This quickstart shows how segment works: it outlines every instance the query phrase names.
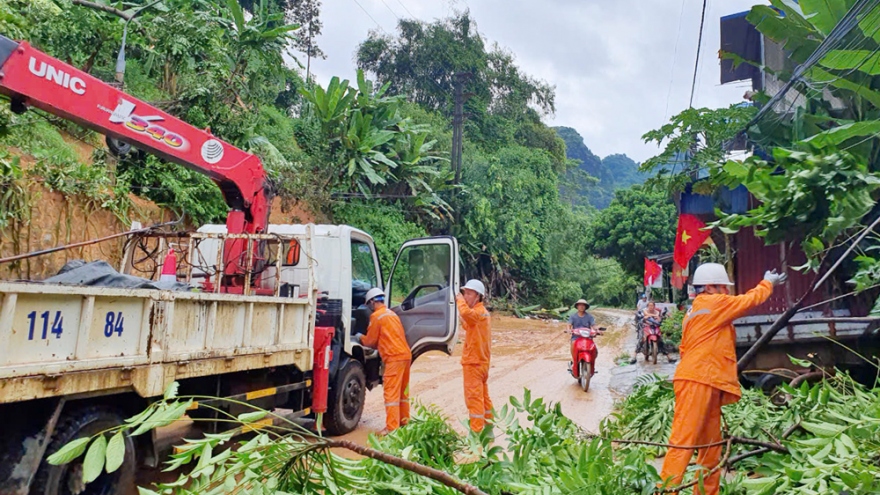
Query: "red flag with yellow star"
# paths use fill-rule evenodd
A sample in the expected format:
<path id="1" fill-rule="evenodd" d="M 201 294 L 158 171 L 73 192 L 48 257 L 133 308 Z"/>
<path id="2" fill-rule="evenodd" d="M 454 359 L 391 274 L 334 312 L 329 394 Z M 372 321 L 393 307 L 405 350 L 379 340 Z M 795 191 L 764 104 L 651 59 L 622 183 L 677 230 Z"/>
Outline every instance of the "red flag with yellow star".
<path id="1" fill-rule="evenodd" d="M 674 247 L 673 259 L 681 267 L 686 267 L 691 258 L 698 252 L 700 248 L 711 234 L 710 230 L 703 230 L 706 226 L 700 219 L 691 214 L 684 213 L 679 216 L 677 232 Z"/>

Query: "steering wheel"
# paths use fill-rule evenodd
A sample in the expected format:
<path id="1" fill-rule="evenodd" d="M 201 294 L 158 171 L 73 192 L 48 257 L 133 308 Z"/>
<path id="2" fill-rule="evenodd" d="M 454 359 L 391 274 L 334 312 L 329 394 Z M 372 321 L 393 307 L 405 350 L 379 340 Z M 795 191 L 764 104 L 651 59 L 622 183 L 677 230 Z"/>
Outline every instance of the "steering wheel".
<path id="1" fill-rule="evenodd" d="M 423 284 L 415 287 L 406 297 L 401 304 L 401 306 L 404 310 L 408 310 L 414 308 L 414 301 L 417 295 L 422 289 L 431 288 L 436 288 L 438 291 L 443 290 L 444 286 L 437 284 Z"/>

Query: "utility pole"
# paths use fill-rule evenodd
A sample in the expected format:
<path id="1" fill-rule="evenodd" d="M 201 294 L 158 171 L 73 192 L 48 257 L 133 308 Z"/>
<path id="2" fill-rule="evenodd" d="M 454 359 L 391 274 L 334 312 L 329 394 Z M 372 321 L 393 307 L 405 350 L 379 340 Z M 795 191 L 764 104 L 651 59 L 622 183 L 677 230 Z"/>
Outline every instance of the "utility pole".
<path id="1" fill-rule="evenodd" d="M 472 77 L 472 73 L 454 73 L 454 99 L 453 122 L 453 131 L 451 157 L 451 166 L 454 172 L 454 185 L 459 185 L 461 177 L 461 170 L 463 147 L 463 128 L 464 120 L 466 116 L 463 111 L 463 106 L 466 99 L 474 95 L 471 93 L 464 93 L 463 88 L 464 84 Z"/>
<path id="2" fill-rule="evenodd" d="M 449 202 L 453 209 L 453 217 L 451 220 L 452 224 L 449 229 L 450 233 L 455 233 L 455 224 L 458 224 L 460 220 L 460 210 L 457 200 L 457 187 L 460 183 L 463 148 L 463 126 L 466 115 L 463 110 L 464 101 L 474 95 L 471 93 L 464 93 L 463 88 L 464 84 L 472 77 L 472 73 L 454 73 L 454 99 L 453 122 L 453 135 L 450 162 L 454 174 L 453 189 L 453 200 Z"/>

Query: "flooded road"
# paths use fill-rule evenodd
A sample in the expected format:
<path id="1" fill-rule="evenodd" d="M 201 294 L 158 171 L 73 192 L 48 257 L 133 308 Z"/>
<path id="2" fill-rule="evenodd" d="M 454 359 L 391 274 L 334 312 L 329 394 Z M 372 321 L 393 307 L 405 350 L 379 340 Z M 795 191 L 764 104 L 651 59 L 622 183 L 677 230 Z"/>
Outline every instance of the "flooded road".
<path id="1" fill-rule="evenodd" d="M 564 414 L 587 431 L 596 432 L 602 419 L 613 411 L 615 401 L 630 391 L 634 382 L 641 374 L 656 372 L 671 376 L 675 365 L 661 364 L 666 360 L 661 356 L 658 366 L 644 363 L 641 357 L 638 364 L 616 367 L 615 360 L 623 353 L 631 354 L 637 339 L 632 324 L 633 311 L 606 309 L 591 310 L 599 325 L 608 328 L 604 335 L 595 339 L 599 349 L 597 373 L 592 380 L 589 392 L 584 393 L 568 372 L 570 336 L 565 330 L 565 323 L 493 315 L 492 359 L 488 382 L 490 394 L 496 409 L 507 403 L 511 395 L 521 399 L 524 387 L 532 391 L 532 398 L 543 397 L 545 402 L 560 403 Z M 426 405 L 433 404 L 448 417 L 458 433 L 466 433 L 467 412 L 464 400 L 460 359 L 462 345 L 458 345 L 453 357 L 437 353 L 423 355 L 413 365 L 410 389 L 412 399 Z M 345 437 L 362 443 L 370 433 L 383 430 L 385 418 L 381 387 L 367 393 L 366 405 L 359 429 Z"/>

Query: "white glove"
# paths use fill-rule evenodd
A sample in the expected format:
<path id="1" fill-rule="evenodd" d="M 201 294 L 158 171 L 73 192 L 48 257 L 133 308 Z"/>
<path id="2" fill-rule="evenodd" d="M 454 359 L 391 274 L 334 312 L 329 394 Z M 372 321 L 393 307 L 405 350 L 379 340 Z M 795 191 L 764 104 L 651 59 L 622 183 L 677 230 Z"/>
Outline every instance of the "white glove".
<path id="1" fill-rule="evenodd" d="M 358 333 L 354 336 L 353 336 L 352 340 L 357 343 L 360 343 L 362 338 L 364 335 L 360 333 Z"/>
<path id="2" fill-rule="evenodd" d="M 786 281 L 788 277 L 786 273 L 779 274 L 775 269 L 773 270 L 769 270 L 765 272 L 764 279 L 771 283 L 774 286 L 780 285 Z"/>

